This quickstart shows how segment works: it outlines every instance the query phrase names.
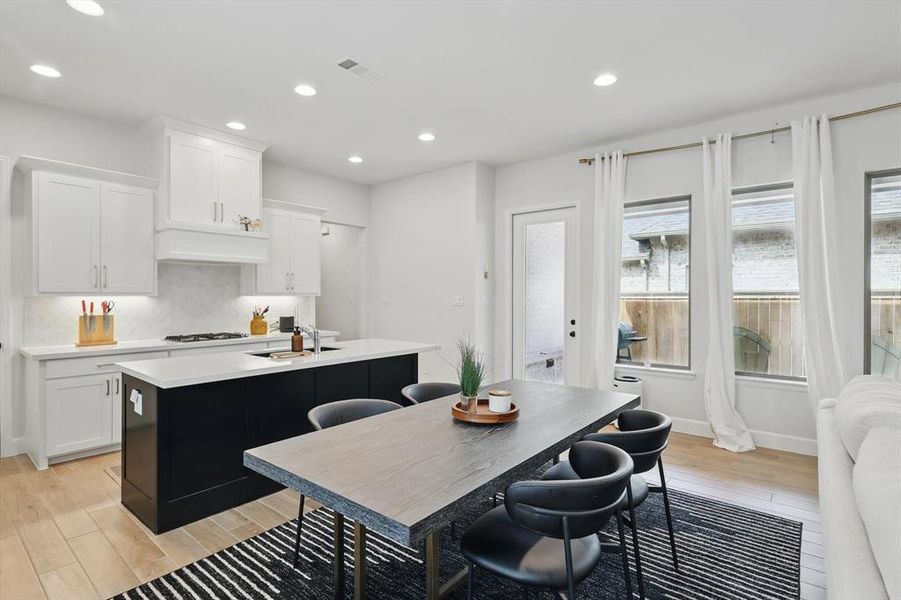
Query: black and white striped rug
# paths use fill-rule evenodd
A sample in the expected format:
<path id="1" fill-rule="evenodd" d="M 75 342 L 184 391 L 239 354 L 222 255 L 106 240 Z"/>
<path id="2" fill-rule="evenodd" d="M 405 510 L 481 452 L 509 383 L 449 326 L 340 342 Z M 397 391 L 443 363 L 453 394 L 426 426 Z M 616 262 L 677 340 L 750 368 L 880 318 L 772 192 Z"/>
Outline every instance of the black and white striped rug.
<path id="1" fill-rule="evenodd" d="M 801 523 L 675 490 L 670 491 L 680 568 L 678 573 L 673 569 L 661 495 L 653 493 L 637 511 L 646 596 L 651 599 L 798 599 L 800 594 L 800 571 Z M 300 568 L 296 570 L 291 567 L 296 521 L 291 521 L 129 591 L 115 598 L 133 600 L 236 598 L 243 599 L 326 599 L 332 597 L 332 512 L 324 507 L 304 515 Z M 368 545 L 369 573 L 368 598 L 381 600 L 418 599 L 425 597 L 424 553 L 404 547 L 372 533 Z M 626 597 L 620 555 L 606 553 L 592 575 L 580 584 L 577 597 L 588 600 Z M 496 600 L 520 597 L 522 592 L 516 585 L 479 571 L 474 589 L 474 598 Z M 444 580 L 464 567 L 458 543 L 447 530 L 442 533 L 441 571 Z M 352 598 L 353 576 L 353 523 L 347 522 L 345 535 L 347 598 Z M 617 541 L 614 523 L 602 535 Z M 464 585 L 452 597 L 465 598 Z M 637 585 L 633 569 L 633 590 L 637 598 Z"/>

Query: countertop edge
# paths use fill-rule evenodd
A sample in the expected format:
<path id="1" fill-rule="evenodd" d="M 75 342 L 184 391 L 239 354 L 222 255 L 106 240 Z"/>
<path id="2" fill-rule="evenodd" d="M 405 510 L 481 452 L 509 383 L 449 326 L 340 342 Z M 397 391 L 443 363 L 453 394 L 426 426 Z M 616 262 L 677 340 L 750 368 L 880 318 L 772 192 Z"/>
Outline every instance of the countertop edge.
<path id="1" fill-rule="evenodd" d="M 282 364 L 269 362 L 269 359 L 259 359 L 267 362 L 259 368 L 251 368 L 244 371 L 220 374 L 181 378 L 173 380 L 163 381 L 131 367 L 128 361 L 115 364 L 123 374 L 133 377 L 161 389 L 169 389 L 245 378 L 286 372 L 291 371 L 323 367 L 414 354 L 418 354 L 440 350 L 441 345 L 410 342 L 412 348 L 365 352 L 350 356 L 327 356 L 320 355 L 320 360 L 315 362 L 305 361 L 287 361 Z"/>

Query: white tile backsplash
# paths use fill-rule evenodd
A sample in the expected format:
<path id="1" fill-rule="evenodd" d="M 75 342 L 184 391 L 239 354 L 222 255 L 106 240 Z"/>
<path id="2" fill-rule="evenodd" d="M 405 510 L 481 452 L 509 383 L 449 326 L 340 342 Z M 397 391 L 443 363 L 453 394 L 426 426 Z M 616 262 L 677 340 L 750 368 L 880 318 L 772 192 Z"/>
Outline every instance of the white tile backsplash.
<path id="1" fill-rule="evenodd" d="M 121 341 L 160 338 L 169 334 L 216 331 L 248 332 L 252 309 L 256 305 L 270 305 L 267 321 L 277 320 L 278 316 L 298 315 L 301 323 L 315 323 L 315 297 L 259 296 L 241 296 L 240 267 L 231 265 L 160 263 L 158 269 L 158 296 L 135 296 L 85 297 L 86 302 L 95 301 L 95 314 L 100 312 L 99 305 L 101 300 L 108 299 L 115 301 L 116 337 Z M 72 343 L 77 339 L 77 316 L 81 313 L 80 297 L 39 296 L 25 299 L 24 346 L 56 345 Z"/>

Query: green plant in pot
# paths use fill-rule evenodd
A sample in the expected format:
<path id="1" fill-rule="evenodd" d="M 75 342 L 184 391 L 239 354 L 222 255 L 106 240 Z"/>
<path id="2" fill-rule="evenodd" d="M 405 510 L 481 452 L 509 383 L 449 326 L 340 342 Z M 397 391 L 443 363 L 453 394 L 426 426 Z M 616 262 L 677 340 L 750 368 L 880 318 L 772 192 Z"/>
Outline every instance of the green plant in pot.
<path id="1" fill-rule="evenodd" d="M 459 353 L 459 361 L 456 368 L 461 389 L 461 407 L 465 410 L 471 410 L 475 409 L 480 388 L 486 376 L 486 368 L 484 359 L 474 343 L 468 339 L 460 339 L 456 342 Z"/>

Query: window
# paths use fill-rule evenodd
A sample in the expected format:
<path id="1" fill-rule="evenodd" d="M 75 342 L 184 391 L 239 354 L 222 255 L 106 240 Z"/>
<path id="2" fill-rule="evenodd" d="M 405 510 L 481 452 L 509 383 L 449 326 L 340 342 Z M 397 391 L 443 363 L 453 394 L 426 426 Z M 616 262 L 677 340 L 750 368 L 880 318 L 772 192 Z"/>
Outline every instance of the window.
<path id="1" fill-rule="evenodd" d="M 617 362 L 653 366 L 688 369 L 690 365 L 690 296 L 689 292 L 690 232 L 690 196 L 629 203 L 624 208 L 620 313 L 620 339 Z"/>
<path id="2" fill-rule="evenodd" d="M 732 265 L 734 322 L 733 337 L 736 373 L 776 378 L 803 379 L 804 374 L 797 260 L 795 246 L 795 216 L 792 184 L 776 184 L 733 191 L 732 208 Z"/>
<path id="3" fill-rule="evenodd" d="M 898 379 L 901 375 L 899 364 L 901 360 L 901 168 L 896 170 L 867 174 L 865 196 L 865 227 L 866 249 L 865 272 L 865 372 L 886 375 Z"/>

